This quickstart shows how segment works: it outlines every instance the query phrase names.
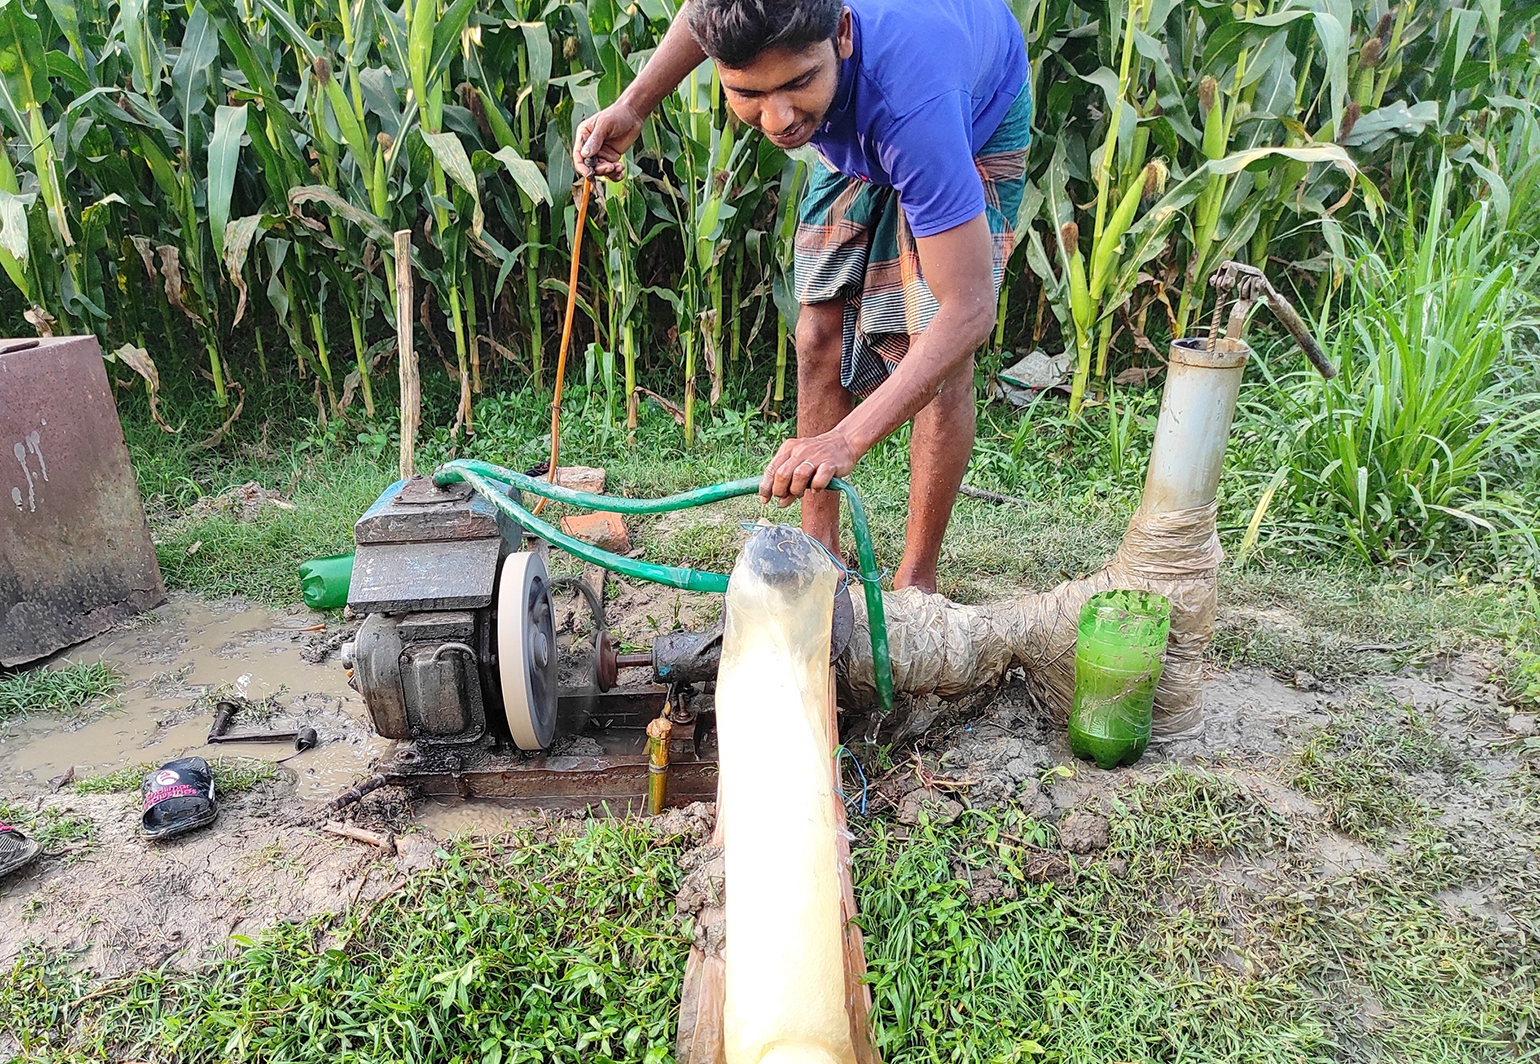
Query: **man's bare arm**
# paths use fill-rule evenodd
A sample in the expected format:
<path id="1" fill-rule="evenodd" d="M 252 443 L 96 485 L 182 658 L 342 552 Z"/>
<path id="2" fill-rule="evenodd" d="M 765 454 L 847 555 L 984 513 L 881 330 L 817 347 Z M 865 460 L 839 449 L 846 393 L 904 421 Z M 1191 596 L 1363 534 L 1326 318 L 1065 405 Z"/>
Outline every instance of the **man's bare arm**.
<path id="1" fill-rule="evenodd" d="M 816 437 L 787 440 L 767 467 L 760 488 L 761 499 L 775 498 L 785 505 L 805 491 L 825 488 L 831 479 L 848 475 L 859 458 L 925 407 L 989 336 L 996 316 L 996 295 L 993 284 L 993 243 L 986 217 L 981 214 L 967 224 L 916 241 L 923 275 L 940 308 L 926 331 L 912 338 L 909 351 L 888 379 L 832 431 Z"/>
<path id="2" fill-rule="evenodd" d="M 685 5 L 681 7 L 664 38 L 641 71 L 616 102 L 582 122 L 575 137 L 573 156 L 576 169 L 583 175 L 619 179 L 623 174 L 623 155 L 639 137 L 644 119 L 707 57 L 690 32 L 685 16 Z"/>

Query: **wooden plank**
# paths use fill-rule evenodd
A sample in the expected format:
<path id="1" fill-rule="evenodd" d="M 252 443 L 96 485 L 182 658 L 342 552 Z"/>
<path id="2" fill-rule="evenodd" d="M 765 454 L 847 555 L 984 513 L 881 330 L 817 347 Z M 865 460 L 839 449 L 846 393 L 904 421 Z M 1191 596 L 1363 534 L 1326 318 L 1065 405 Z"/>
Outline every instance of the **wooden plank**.
<path id="1" fill-rule="evenodd" d="M 396 316 L 398 344 L 398 372 L 400 387 L 400 408 L 401 430 L 399 473 L 404 480 L 415 474 L 415 444 L 421 421 L 420 376 L 413 338 L 413 277 L 411 260 L 412 234 L 410 229 L 395 232 L 393 242 L 395 266 Z"/>
<path id="2" fill-rule="evenodd" d="M 676 1043 L 676 1064 L 725 1064 L 725 1034 L 723 1026 L 723 1013 L 725 1001 L 725 961 L 721 952 L 709 955 L 697 944 L 692 944 L 686 967 Z M 725 923 L 725 905 L 720 903 L 703 907 L 697 917 L 697 943 L 711 929 Z M 719 781 L 716 820 L 710 845 L 720 847 L 724 844 L 724 820 Z"/>

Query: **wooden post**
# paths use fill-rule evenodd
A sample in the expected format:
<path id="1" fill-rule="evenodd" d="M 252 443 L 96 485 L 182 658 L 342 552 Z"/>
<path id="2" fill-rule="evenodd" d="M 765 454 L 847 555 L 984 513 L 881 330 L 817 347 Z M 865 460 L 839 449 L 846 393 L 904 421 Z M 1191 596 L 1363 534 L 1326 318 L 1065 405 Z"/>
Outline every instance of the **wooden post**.
<path id="1" fill-rule="evenodd" d="M 394 232 L 396 304 L 396 324 L 398 336 L 398 366 L 400 386 L 400 406 L 401 436 L 399 473 L 404 480 L 415 474 L 415 442 L 421 419 L 420 381 L 416 356 L 413 344 L 413 282 L 411 262 L 411 229 Z"/>

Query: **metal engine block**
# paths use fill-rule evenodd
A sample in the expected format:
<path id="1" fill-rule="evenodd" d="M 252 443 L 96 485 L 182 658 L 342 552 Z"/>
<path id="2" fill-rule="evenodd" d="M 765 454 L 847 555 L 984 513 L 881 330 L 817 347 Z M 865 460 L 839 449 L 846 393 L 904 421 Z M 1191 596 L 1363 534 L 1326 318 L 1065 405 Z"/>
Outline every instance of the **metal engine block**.
<path id="1" fill-rule="evenodd" d="M 356 552 L 348 602 L 353 611 L 367 616 L 343 655 L 379 734 L 392 739 L 444 744 L 489 743 L 492 747 L 509 738 L 507 726 L 498 727 L 504 707 L 495 632 L 495 595 L 501 566 L 512 552 L 493 507 L 462 484 L 440 489 L 428 478 L 416 477 L 389 488 L 355 525 Z"/>
<path id="2" fill-rule="evenodd" d="M 680 804 L 714 797 L 716 772 L 710 699 L 686 695 L 685 684 L 634 683 L 614 691 L 617 657 L 606 638 L 596 640 L 593 685 L 564 692 L 557 687 L 557 647 L 550 579 L 541 553 L 518 550 L 524 535 L 464 483 L 441 488 L 423 476 L 388 488 L 355 525 L 355 558 L 348 603 L 364 620 L 342 655 L 378 734 L 398 742 L 377 778 L 413 786 L 427 794 L 508 798 L 520 804 L 557 808 L 605 807 L 616 813 L 642 807 L 648 796 L 647 726 L 661 716 L 670 719 L 667 801 Z M 710 682 L 715 658 L 681 676 L 676 663 L 653 668 L 651 676 Z M 602 635 L 602 603 L 596 616 Z"/>

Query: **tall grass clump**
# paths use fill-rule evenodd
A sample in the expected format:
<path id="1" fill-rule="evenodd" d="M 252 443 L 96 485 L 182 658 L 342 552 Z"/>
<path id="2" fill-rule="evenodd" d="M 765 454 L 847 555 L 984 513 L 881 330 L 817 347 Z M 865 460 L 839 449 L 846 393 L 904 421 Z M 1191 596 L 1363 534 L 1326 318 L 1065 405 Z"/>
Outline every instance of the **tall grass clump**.
<path id="1" fill-rule="evenodd" d="M 0 722 L 39 712 L 71 712 L 110 695 L 121 686 L 122 678 L 110 665 L 101 662 L 82 664 L 70 664 L 56 669 L 38 668 L 0 675 Z"/>
<path id="2" fill-rule="evenodd" d="M 1273 406 L 1287 466 L 1278 475 L 1291 512 L 1278 516 L 1298 533 L 1334 541 L 1369 562 L 1381 563 L 1471 549 L 1483 540 L 1493 556 L 1536 558 L 1537 502 L 1523 484 L 1528 452 L 1540 439 L 1540 398 L 1532 384 L 1539 321 L 1532 296 L 1537 263 L 1510 252 L 1489 200 L 1475 202 L 1455 216 L 1450 209 L 1451 170 L 1447 163 L 1438 170 L 1426 208 L 1377 240 L 1357 239 L 1345 293 L 1326 316 L 1340 378 L 1326 383 L 1304 372 L 1274 379 L 1262 406 Z"/>

